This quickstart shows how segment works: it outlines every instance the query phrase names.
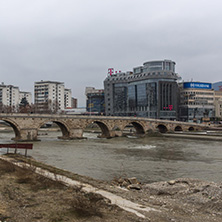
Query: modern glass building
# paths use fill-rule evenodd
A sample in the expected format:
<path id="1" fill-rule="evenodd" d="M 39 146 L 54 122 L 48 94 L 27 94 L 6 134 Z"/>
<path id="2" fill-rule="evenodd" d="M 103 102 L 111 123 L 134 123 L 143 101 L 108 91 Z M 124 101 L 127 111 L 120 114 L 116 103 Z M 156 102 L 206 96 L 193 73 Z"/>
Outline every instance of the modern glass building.
<path id="1" fill-rule="evenodd" d="M 175 62 L 168 60 L 162 60 L 158 61 L 154 61 L 146 62 L 141 66 L 133 68 L 133 72 L 120 73 L 107 76 L 107 77 L 104 81 L 104 86 L 106 110 L 106 115 L 121 116 L 136 116 L 153 118 L 164 119 L 178 119 L 178 90 L 177 81 L 180 77 L 175 72 Z"/>
<path id="2" fill-rule="evenodd" d="M 86 87 L 85 92 L 86 98 L 87 96 L 86 105 L 86 111 L 90 113 L 100 114 L 104 114 L 105 110 L 104 97 L 104 90 L 102 89 L 96 89 L 93 87 Z"/>

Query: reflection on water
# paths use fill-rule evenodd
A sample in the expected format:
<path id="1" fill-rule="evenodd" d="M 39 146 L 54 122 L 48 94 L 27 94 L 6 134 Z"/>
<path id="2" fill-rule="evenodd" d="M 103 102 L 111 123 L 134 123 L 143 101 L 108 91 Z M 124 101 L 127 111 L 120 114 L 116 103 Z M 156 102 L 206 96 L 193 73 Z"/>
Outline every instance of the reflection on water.
<path id="1" fill-rule="evenodd" d="M 132 138 L 121 138 L 105 139 L 97 138 L 97 135 L 92 133 L 86 133 L 83 135 L 89 139 L 66 141 L 57 139 L 57 136 L 60 136 L 61 132 L 49 132 L 48 135 L 40 135 L 42 141 L 38 142 L 34 142 L 34 149 L 28 153 L 38 160 L 79 174 L 89 176 L 97 179 L 110 180 L 116 177 L 124 175 L 129 177 L 136 176 L 142 182 L 149 182 L 174 179 L 181 177 L 188 177 L 199 178 L 205 180 L 209 180 L 217 182 L 221 182 L 222 168 L 222 150 L 221 142 L 181 139 L 158 137 Z M 1 131 L 0 136 L 1 143 L 6 142 L 11 142 L 10 138 L 14 137 L 13 133 L 2 133 Z"/>

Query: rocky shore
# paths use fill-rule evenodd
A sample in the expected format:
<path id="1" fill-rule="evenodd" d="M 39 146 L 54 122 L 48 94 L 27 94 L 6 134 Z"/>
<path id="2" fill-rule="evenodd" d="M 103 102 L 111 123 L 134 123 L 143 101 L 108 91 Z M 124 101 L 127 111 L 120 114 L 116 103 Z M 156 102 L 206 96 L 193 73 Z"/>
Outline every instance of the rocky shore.
<path id="1" fill-rule="evenodd" d="M 218 184 L 210 182 L 187 178 L 176 179 L 169 181 L 146 184 L 141 184 L 134 178 L 116 178 L 111 182 L 100 181 L 68 172 L 36 161 L 30 158 L 27 159 L 18 155 L 8 155 L 0 160 L 0 222 L 24 222 L 37 221 L 41 222 L 54 221 L 85 221 L 100 222 L 104 221 L 115 222 L 120 221 L 125 222 L 130 221 L 134 222 L 139 221 L 166 222 L 174 221 L 183 222 L 222 221 L 222 183 Z M 42 171 L 49 172 L 53 175 L 53 180 L 47 177 L 42 175 Z M 70 182 L 65 181 L 64 178 L 68 178 Z M 36 170 L 41 168 L 41 172 Z"/>

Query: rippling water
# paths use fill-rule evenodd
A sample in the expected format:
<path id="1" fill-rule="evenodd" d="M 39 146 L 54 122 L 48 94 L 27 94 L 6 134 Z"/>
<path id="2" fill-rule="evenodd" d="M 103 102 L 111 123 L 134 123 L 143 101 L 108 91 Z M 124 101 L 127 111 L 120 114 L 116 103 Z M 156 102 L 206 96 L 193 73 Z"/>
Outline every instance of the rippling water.
<path id="1" fill-rule="evenodd" d="M 60 132 L 51 132 L 47 135 L 41 137 L 41 142 L 34 142 L 34 149 L 27 153 L 38 160 L 54 166 L 80 174 L 103 180 L 111 180 L 115 177 L 124 176 L 131 177 L 136 176 L 140 182 L 149 182 L 167 180 L 183 177 L 189 177 L 218 182 L 222 181 L 222 141 L 207 141 L 186 139 L 157 137 L 133 138 L 127 138 L 99 139 L 96 134 L 85 133 L 85 136 L 89 139 L 66 141 L 56 139 Z M 6 142 L 11 142 L 10 138 L 14 137 L 13 133 L 4 133 L 0 132 L 0 139 L 1 143 Z"/>

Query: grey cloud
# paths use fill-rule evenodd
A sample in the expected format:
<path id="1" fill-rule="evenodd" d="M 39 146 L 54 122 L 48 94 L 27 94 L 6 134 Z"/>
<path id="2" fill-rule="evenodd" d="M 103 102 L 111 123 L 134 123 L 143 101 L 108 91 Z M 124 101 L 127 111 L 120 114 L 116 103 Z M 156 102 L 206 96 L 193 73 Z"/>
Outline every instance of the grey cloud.
<path id="1" fill-rule="evenodd" d="M 222 57 L 221 49 L 222 45 L 221 41 L 222 35 L 221 25 L 222 15 L 220 11 L 222 2 L 218 0 L 211 1 L 201 0 L 192 1 L 188 0 L 149 0 L 74 0 L 41 0 L 37 1 L 31 0 L 9 1 L 0 1 L 0 80 L 8 84 L 18 85 L 23 90 L 33 91 L 34 81 L 45 80 L 52 80 L 63 81 L 67 87 L 72 89 L 73 95 L 80 100 L 80 105 L 85 105 L 84 88 L 88 86 L 103 87 L 103 81 L 106 76 L 109 66 L 124 71 L 130 70 L 146 61 L 165 58 L 174 60 L 177 64 L 176 69 L 185 80 L 192 79 L 202 81 L 221 81 L 221 69 L 220 65 Z"/>

